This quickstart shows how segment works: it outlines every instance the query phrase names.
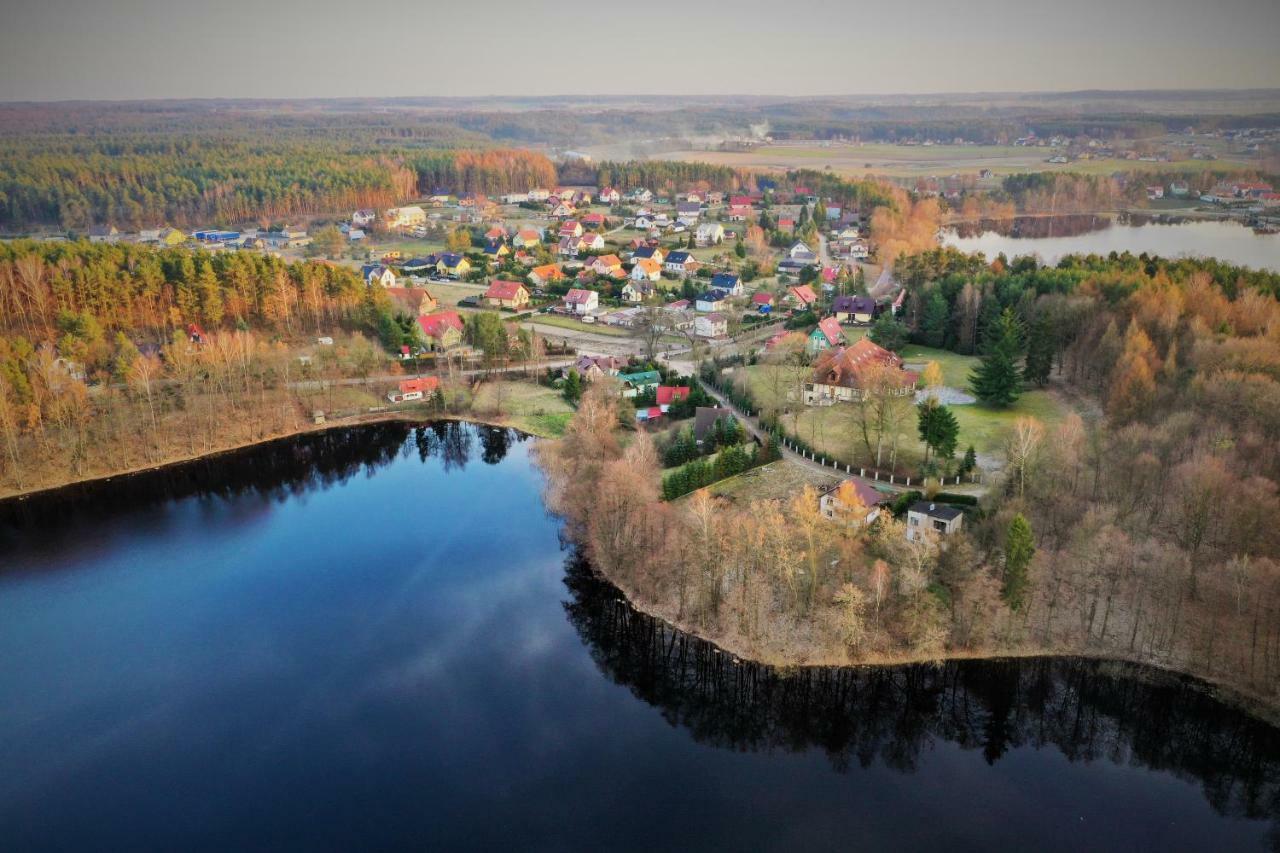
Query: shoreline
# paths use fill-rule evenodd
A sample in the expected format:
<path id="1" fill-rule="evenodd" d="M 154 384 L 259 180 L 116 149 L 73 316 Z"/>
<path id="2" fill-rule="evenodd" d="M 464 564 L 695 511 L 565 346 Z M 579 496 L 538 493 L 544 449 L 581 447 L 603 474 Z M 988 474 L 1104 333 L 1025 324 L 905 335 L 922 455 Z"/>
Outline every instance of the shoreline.
<path id="1" fill-rule="evenodd" d="M 298 437 L 332 430 L 396 422 L 420 424 L 436 421 L 463 421 L 481 425 L 514 429 L 537 438 L 552 438 L 499 419 L 474 413 L 459 414 L 449 413 L 417 413 L 409 410 L 362 415 L 347 419 L 307 424 L 297 429 L 250 441 L 246 441 L 195 454 L 178 457 L 151 465 L 133 467 L 116 472 L 69 480 L 53 485 L 45 485 L 8 493 L 0 494 L 0 505 L 23 502 L 71 488 L 98 486 L 116 480 L 156 473 L 194 463 L 211 460 L 217 457 Z"/>
<path id="2" fill-rule="evenodd" d="M 939 656 L 903 655 L 878 655 L 862 660 L 821 659 L 802 662 L 770 659 L 735 648 L 720 637 L 713 636 L 695 627 L 670 618 L 639 598 L 591 560 L 592 571 L 601 579 L 615 588 L 631 608 L 678 631 L 705 643 L 738 662 L 770 667 L 780 671 L 818 669 L 888 667 L 956 661 L 1045 658 L 1058 659 L 1084 659 L 1137 665 L 1183 680 L 1215 699 L 1280 729 L 1280 699 L 1263 696 L 1204 674 L 1158 662 L 1102 650 L 1014 649 L 999 652 L 949 651 Z"/>
<path id="3" fill-rule="evenodd" d="M 612 576 L 593 559 L 590 563 L 593 573 L 617 590 L 630 608 L 706 644 L 738 661 L 783 671 L 808 669 L 889 667 L 958 660 L 986 660 L 1040 658 L 1087 659 L 1136 665 L 1186 680 L 1216 699 L 1280 728 L 1280 701 L 1249 691 L 1209 675 L 1159 662 L 1103 650 L 1022 648 L 999 651 L 953 650 L 939 656 L 881 654 L 857 660 L 823 657 L 803 661 L 780 659 L 735 647 L 723 637 L 682 622 L 662 612 L 658 605 L 645 601 Z M 305 435 L 349 428 L 396 422 L 420 424 L 436 421 L 464 422 L 518 430 L 539 439 L 550 438 L 492 417 L 471 413 L 458 414 L 397 411 L 372 414 L 339 422 L 312 424 L 281 434 L 151 465 L 0 496 L 0 506 L 23 502 L 71 488 L 103 485 L 113 480 L 130 478 L 162 471 Z"/>

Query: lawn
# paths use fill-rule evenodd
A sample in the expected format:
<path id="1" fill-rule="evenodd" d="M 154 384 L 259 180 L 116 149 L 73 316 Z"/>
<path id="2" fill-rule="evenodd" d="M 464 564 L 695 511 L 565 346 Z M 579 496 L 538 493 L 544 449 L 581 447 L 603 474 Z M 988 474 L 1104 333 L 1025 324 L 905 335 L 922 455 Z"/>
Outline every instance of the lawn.
<path id="1" fill-rule="evenodd" d="M 723 498 L 735 503 L 747 503 L 759 500 L 786 500 L 802 490 L 805 484 L 820 488 L 838 483 L 842 477 L 833 473 L 822 473 L 808 466 L 785 460 L 779 460 L 761 467 L 755 468 L 713 484 L 707 488 L 712 495 Z"/>
<path id="2" fill-rule="evenodd" d="M 531 434 L 546 437 L 557 437 L 563 434 L 566 425 L 573 412 L 572 408 L 563 398 L 558 390 L 527 381 L 503 381 L 500 386 L 501 396 L 499 401 L 499 385 L 491 380 L 481 385 L 472 402 L 472 407 L 477 414 L 494 417 L 518 429 Z"/>
<path id="3" fill-rule="evenodd" d="M 906 365 L 911 369 L 922 369 L 924 365 L 931 361 L 937 362 L 942 369 L 945 384 L 950 387 L 962 389 L 967 388 L 969 375 L 979 362 L 978 357 L 962 355 L 944 350 L 915 345 L 909 345 L 899 352 Z"/>
<path id="4" fill-rule="evenodd" d="M 548 326 L 613 337 L 629 337 L 630 333 L 626 330 L 597 322 L 593 324 L 585 324 L 578 320 L 564 316 L 547 314 L 537 314 L 528 321 L 533 325 Z"/>

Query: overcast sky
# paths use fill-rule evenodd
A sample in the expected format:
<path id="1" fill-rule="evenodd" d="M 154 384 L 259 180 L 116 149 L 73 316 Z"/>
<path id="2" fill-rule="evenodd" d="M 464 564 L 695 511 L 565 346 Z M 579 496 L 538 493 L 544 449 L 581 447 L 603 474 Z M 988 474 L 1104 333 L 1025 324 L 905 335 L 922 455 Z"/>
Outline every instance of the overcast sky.
<path id="1" fill-rule="evenodd" d="M 898 0 L 892 3 L 839 0 L 627 0 L 545 3 L 526 0 L 203 0 L 0 0 L 0 100 L 461 95 L 636 94 L 744 94 L 795 95 L 1158 88 L 1280 88 L 1280 0 Z"/>

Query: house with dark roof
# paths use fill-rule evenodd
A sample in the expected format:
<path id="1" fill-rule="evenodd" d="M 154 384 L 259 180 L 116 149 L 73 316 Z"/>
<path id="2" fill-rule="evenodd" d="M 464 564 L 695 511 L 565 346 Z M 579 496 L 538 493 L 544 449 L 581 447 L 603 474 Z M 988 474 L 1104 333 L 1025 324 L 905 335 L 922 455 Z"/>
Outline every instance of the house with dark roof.
<path id="1" fill-rule="evenodd" d="M 849 478 L 822 490 L 819 494 L 819 505 L 822 516 L 827 520 L 845 523 L 852 527 L 860 527 L 874 522 L 879 518 L 882 504 L 887 503 L 890 497 L 877 491 L 866 483 L 855 478 Z"/>
<path id="2" fill-rule="evenodd" d="M 897 394 L 904 396 L 912 394 L 919 378 L 915 372 L 904 370 L 902 359 L 896 354 L 864 338 L 850 346 L 824 350 L 816 359 L 810 380 L 804 385 L 803 396 L 806 405 L 831 405 L 841 402 L 854 402 L 862 399 L 870 377 L 874 375 L 878 381 L 892 381 Z M 888 368 L 886 372 L 868 373 L 873 366 Z"/>
<path id="3" fill-rule="evenodd" d="M 840 295 L 835 297 L 832 304 L 832 314 L 841 324 L 852 323 L 868 324 L 873 321 L 877 311 L 877 305 L 874 299 L 866 296 Z"/>
<path id="4" fill-rule="evenodd" d="M 719 272 L 712 277 L 710 285 L 711 289 L 723 291 L 730 296 L 740 296 L 743 292 L 743 287 L 739 275 L 729 272 Z"/>
<path id="5" fill-rule="evenodd" d="M 725 292 L 718 290 L 709 290 L 698 296 L 695 303 L 695 309 L 699 312 L 712 312 L 717 310 L 725 304 L 728 297 Z"/>
<path id="6" fill-rule="evenodd" d="M 906 536 L 909 541 L 924 541 L 930 537 L 952 535 L 962 527 L 963 512 L 955 507 L 928 501 L 917 501 L 908 508 Z"/>
<path id="7" fill-rule="evenodd" d="M 665 271 L 680 275 L 691 274 L 696 271 L 700 264 L 689 251 L 673 251 L 667 255 L 663 264 Z"/>
<path id="8" fill-rule="evenodd" d="M 733 411 L 725 407 L 704 407 L 700 406 L 695 409 L 694 428 L 694 435 L 696 442 L 700 444 L 710 435 L 714 432 L 716 424 L 722 421 L 735 419 Z"/>

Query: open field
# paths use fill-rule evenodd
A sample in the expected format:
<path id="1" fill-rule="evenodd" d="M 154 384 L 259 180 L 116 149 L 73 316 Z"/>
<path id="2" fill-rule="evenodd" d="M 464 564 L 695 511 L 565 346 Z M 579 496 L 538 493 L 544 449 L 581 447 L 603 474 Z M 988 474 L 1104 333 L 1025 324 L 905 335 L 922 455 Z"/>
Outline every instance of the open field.
<path id="1" fill-rule="evenodd" d="M 786 397 L 796 388 L 797 378 L 793 368 L 756 365 L 734 372 L 739 376 L 745 376 L 755 398 L 761 405 L 792 409 L 784 418 L 788 430 L 818 450 L 848 460 L 872 461 L 866 458 L 853 404 L 813 408 L 798 406 Z M 1024 393 L 1016 404 L 1008 409 L 994 409 L 979 404 L 950 406 L 960 425 L 958 446 L 961 452 L 970 445 L 982 456 L 994 463 L 1001 459 L 1006 441 L 1016 419 L 1022 416 L 1036 417 L 1050 429 L 1064 418 L 1068 410 L 1056 394 L 1046 390 L 1032 390 Z M 967 386 L 968 374 L 978 362 L 978 358 L 919 346 L 909 346 L 902 355 L 909 366 L 919 366 L 931 361 L 938 361 L 948 386 L 962 389 Z M 924 454 L 917 434 L 915 416 L 905 418 L 898 436 L 899 458 L 909 466 L 918 465 Z M 861 329 L 847 329 L 846 333 L 853 339 Z"/>
<path id="2" fill-rule="evenodd" d="M 528 433 L 546 437 L 556 437 L 561 436 L 573 410 L 557 390 L 527 381 L 489 381 L 481 385 L 472 402 L 472 407 L 475 412 L 486 415 Z"/>
<path id="3" fill-rule="evenodd" d="M 578 320 L 564 316 L 548 314 L 537 314 L 527 322 L 536 326 L 548 326 L 557 328 L 602 335 L 608 337 L 630 337 L 630 333 L 624 330 L 598 322 L 591 324 L 585 324 Z"/>
<path id="4" fill-rule="evenodd" d="M 706 163 L 766 171 L 784 171 L 803 168 L 829 170 L 842 175 L 856 176 L 871 174 L 903 178 L 972 173 L 988 168 L 996 175 L 1049 171 L 1107 174 L 1120 170 L 1150 169 L 1185 171 L 1197 171 L 1207 168 L 1248 167 L 1250 163 L 1229 158 L 1212 161 L 1188 160 L 1169 163 L 1154 163 L 1117 159 L 1083 160 L 1062 164 L 1047 163 L 1055 149 L 1014 146 L 974 145 L 909 146 L 886 143 L 850 144 L 833 143 L 828 146 L 810 142 L 796 145 L 780 144 L 761 146 L 750 151 L 738 152 L 699 150 L 679 150 L 654 155 L 654 159 Z"/>
<path id="5" fill-rule="evenodd" d="M 806 465 L 782 459 L 717 482 L 708 487 L 711 494 L 736 503 L 746 503 L 757 500 L 787 500 L 802 490 L 805 485 L 822 488 L 840 481 L 841 477 L 833 473 L 824 473 Z"/>

